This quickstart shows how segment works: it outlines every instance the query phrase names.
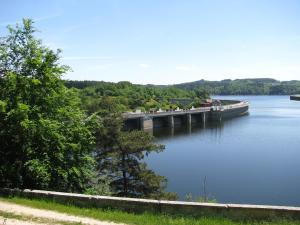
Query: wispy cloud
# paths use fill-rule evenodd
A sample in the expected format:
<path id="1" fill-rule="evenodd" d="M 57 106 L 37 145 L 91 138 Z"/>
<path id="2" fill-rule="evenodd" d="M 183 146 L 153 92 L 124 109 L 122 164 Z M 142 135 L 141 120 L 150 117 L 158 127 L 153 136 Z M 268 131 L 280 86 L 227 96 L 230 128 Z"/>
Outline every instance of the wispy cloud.
<path id="1" fill-rule="evenodd" d="M 63 11 L 61 9 L 60 11 L 54 14 L 40 17 L 29 17 L 35 22 L 39 22 L 48 20 L 52 19 L 57 18 L 63 15 Z M 18 24 L 22 23 L 22 22 L 21 18 L 20 20 L 12 21 L 8 21 L 2 22 L 0 23 L 0 27 L 12 25 L 14 25 L 18 23 Z"/>
<path id="2" fill-rule="evenodd" d="M 49 20 L 57 18 L 63 15 L 62 11 L 59 12 L 55 14 L 42 17 L 34 18 L 32 19 L 36 22 L 37 22 Z"/>
<path id="3" fill-rule="evenodd" d="M 151 66 L 148 64 L 142 63 L 138 65 L 140 66 L 138 67 L 145 68 L 149 68 Z"/>
<path id="4" fill-rule="evenodd" d="M 108 60 L 112 59 L 112 57 L 104 56 L 77 56 L 73 57 L 64 57 L 61 59 L 66 60 L 74 61 L 76 60 L 80 61 L 87 60 Z"/>

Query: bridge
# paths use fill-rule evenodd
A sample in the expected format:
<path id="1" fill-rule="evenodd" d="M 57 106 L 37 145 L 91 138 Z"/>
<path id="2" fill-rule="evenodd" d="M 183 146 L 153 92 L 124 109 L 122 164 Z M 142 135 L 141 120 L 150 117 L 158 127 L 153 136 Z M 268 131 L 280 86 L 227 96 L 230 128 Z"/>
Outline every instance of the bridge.
<path id="1" fill-rule="evenodd" d="M 190 126 L 195 123 L 200 123 L 204 124 L 208 121 L 219 121 L 224 119 L 241 115 L 247 113 L 249 105 L 249 103 L 244 101 L 229 101 L 233 104 L 222 105 L 218 106 L 202 107 L 185 110 L 181 109 L 182 110 L 156 111 L 158 112 L 135 112 L 123 113 L 122 115 L 125 121 L 125 125 L 126 129 L 139 129 L 146 130 L 158 127 L 169 127 L 180 126 L 184 125 Z M 225 102 L 228 100 L 222 100 Z"/>

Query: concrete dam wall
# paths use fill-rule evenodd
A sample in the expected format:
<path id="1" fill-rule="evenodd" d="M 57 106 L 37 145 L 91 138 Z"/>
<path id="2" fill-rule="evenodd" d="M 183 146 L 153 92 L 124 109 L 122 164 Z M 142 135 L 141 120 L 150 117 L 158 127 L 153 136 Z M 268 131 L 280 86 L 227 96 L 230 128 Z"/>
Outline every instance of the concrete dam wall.
<path id="1" fill-rule="evenodd" d="M 165 127 L 192 126 L 190 125 L 195 124 L 204 124 L 210 121 L 220 121 L 231 118 L 237 117 L 245 114 L 248 112 L 249 106 L 248 102 L 233 100 L 219 100 L 221 105 L 215 106 L 194 108 L 189 110 L 162 111 L 148 113 L 124 113 L 123 117 L 125 121 L 125 130 L 138 129 L 147 130 L 149 129 Z"/>

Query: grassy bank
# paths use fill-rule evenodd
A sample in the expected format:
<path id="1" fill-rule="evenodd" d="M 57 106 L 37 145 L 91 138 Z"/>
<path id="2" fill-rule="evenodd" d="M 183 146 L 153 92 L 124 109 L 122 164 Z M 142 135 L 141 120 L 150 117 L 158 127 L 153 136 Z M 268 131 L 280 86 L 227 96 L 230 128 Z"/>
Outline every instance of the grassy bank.
<path id="1" fill-rule="evenodd" d="M 300 221 L 290 220 L 285 220 L 279 219 L 259 221 L 247 220 L 233 220 L 221 217 L 199 217 L 195 218 L 186 216 L 187 217 L 183 217 L 149 213 L 137 214 L 129 213 L 121 211 L 109 209 L 83 208 L 78 207 L 71 205 L 65 205 L 50 201 L 46 200 L 28 199 L 16 197 L 11 198 L 0 198 L 0 200 L 41 209 L 45 209 L 65 213 L 72 215 L 88 217 L 100 220 L 117 222 L 129 224 L 146 225 L 160 224 L 169 225 L 169 224 L 176 225 L 294 225 L 298 224 L 300 225 Z"/>

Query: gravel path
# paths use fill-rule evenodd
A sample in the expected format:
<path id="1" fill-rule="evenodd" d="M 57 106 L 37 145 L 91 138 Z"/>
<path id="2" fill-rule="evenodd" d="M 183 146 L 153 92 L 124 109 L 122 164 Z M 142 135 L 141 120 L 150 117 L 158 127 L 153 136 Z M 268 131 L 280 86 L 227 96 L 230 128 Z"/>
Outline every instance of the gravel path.
<path id="1" fill-rule="evenodd" d="M 23 220 L 8 218 L 6 219 L 2 216 L 0 216 L 0 225 L 4 224 L 7 225 L 17 225 L 21 224 L 28 225 L 53 224 L 60 224 L 60 222 L 78 223 L 92 225 L 122 225 L 117 223 L 101 221 L 85 217 L 74 216 L 49 210 L 37 209 L 29 207 L 16 204 L 10 203 L 4 201 L 0 201 L 0 212 L 11 213 L 15 215 L 19 215 L 24 216 L 25 219 Z"/>

